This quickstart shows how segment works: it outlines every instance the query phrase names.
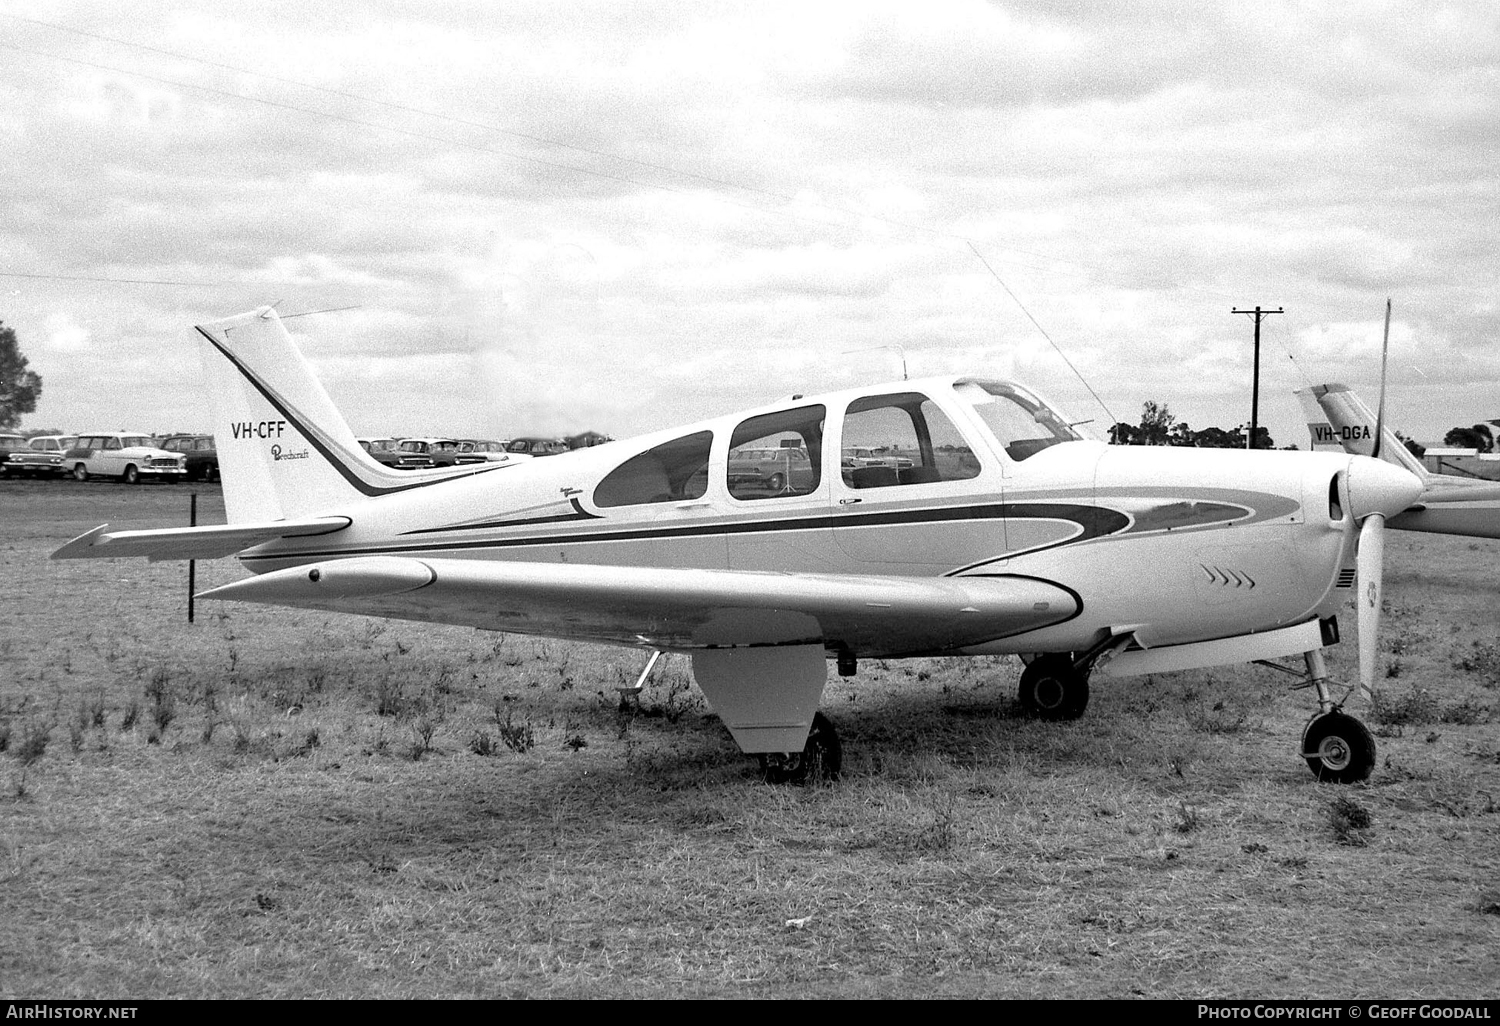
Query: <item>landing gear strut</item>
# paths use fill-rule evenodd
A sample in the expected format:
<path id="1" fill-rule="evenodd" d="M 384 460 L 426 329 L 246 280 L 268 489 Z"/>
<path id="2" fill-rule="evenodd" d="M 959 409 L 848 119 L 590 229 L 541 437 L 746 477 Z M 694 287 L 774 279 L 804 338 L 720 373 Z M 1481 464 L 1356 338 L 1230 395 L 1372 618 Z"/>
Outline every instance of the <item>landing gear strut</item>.
<path id="1" fill-rule="evenodd" d="M 1048 720 L 1070 720 L 1080 718 L 1089 701 L 1088 671 L 1077 669 L 1070 655 L 1059 653 L 1039 655 L 1026 667 L 1020 679 L 1018 699 L 1024 711 L 1029 715 Z"/>
<path id="2" fill-rule="evenodd" d="M 1343 784 L 1359 782 L 1369 778 L 1376 762 L 1376 745 L 1372 734 L 1360 720 L 1342 711 L 1342 702 L 1333 700 L 1325 661 L 1321 649 L 1304 653 L 1306 672 L 1305 677 L 1292 668 L 1272 661 L 1260 661 L 1260 665 L 1303 678 L 1297 687 L 1315 689 L 1319 709 L 1310 719 L 1302 734 L 1301 753 L 1309 768 L 1320 781 Z"/>
<path id="3" fill-rule="evenodd" d="M 764 753 L 759 756 L 762 773 L 768 783 L 801 785 L 810 782 L 833 781 L 839 778 L 842 756 L 841 745 L 831 721 L 820 711 L 814 716 L 805 747 L 801 752 L 785 753 Z"/>
<path id="4" fill-rule="evenodd" d="M 1365 780 L 1371 775 L 1376 759 L 1376 747 L 1374 739 L 1367 727 L 1359 720 L 1341 711 L 1341 703 L 1333 701 L 1329 693 L 1326 666 L 1321 649 L 1304 654 L 1310 684 L 1316 690 L 1320 711 L 1312 717 L 1304 731 L 1302 742 L 1302 753 L 1310 769 L 1319 780 L 1336 783 L 1351 783 Z"/>

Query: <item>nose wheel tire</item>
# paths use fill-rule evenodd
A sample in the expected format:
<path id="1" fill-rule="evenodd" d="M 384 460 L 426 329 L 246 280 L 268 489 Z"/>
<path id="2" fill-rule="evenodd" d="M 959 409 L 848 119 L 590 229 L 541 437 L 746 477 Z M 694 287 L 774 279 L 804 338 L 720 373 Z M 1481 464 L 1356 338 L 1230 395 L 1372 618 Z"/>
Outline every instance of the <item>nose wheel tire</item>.
<path id="1" fill-rule="evenodd" d="M 1310 769 L 1320 781 L 1336 783 L 1352 783 L 1366 780 L 1372 772 L 1376 758 L 1376 746 L 1373 736 L 1361 721 L 1340 711 L 1316 715 L 1309 723 L 1303 735 L 1302 753 Z"/>
<path id="2" fill-rule="evenodd" d="M 839 778 L 841 767 L 841 744 L 832 723 L 822 712 L 817 712 L 813 719 L 806 745 L 800 753 L 762 753 L 759 758 L 762 773 L 767 783 L 804 785 L 809 782 L 833 781 Z"/>
<path id="3" fill-rule="evenodd" d="M 1070 720 L 1079 718 L 1086 709 L 1089 698 L 1088 675 L 1074 668 L 1071 658 L 1063 654 L 1049 654 L 1038 657 L 1027 666 L 1020 679 L 1018 699 L 1023 710 L 1029 715 L 1048 720 Z"/>

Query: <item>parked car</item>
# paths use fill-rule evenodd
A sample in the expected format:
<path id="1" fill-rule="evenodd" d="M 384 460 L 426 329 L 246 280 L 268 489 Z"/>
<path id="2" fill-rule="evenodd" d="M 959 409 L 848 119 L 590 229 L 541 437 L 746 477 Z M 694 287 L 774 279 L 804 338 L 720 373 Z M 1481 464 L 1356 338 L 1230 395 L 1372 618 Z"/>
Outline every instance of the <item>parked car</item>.
<path id="1" fill-rule="evenodd" d="M 817 481 L 807 450 L 799 447 L 777 448 L 744 448 L 730 451 L 728 465 L 728 482 L 731 494 L 739 497 L 772 495 L 785 493 L 801 494 L 811 490 Z"/>
<path id="2" fill-rule="evenodd" d="M 399 442 L 397 448 L 398 456 L 396 468 L 403 469 L 449 468 L 456 465 L 459 452 L 459 443 L 453 438 L 407 438 Z"/>
<path id="3" fill-rule="evenodd" d="M 26 438 L 18 434 L 0 434 L 0 465 L 6 463 L 11 452 L 26 451 L 28 447 Z"/>
<path id="4" fill-rule="evenodd" d="M 898 470 L 913 468 L 914 462 L 911 458 L 897 455 L 884 450 L 867 447 L 845 447 L 841 454 L 841 463 L 844 470 L 850 470 L 863 467 L 886 466 Z"/>
<path id="5" fill-rule="evenodd" d="M 386 466 L 395 467 L 399 458 L 398 445 L 398 440 L 390 437 L 362 437 L 357 439 L 361 447 L 376 461 Z"/>
<path id="6" fill-rule="evenodd" d="M 216 481 L 220 480 L 219 463 L 214 436 L 201 434 L 199 435 L 174 435 L 161 440 L 160 448 L 170 451 L 182 453 L 185 459 L 187 480 Z"/>
<path id="7" fill-rule="evenodd" d="M 91 476 L 115 477 L 126 483 L 135 484 L 147 479 L 182 481 L 186 475 L 185 456 L 156 447 L 149 435 L 142 433 L 120 432 L 82 433 L 73 446 L 63 454 L 63 469 L 77 480 L 84 481 Z"/>
<path id="8" fill-rule="evenodd" d="M 534 458 L 528 453 L 512 452 L 508 451 L 509 441 L 464 439 L 459 441 L 459 452 L 457 458 L 459 464 L 493 463 L 522 461 Z"/>
<path id="9" fill-rule="evenodd" d="M 21 436 L 0 436 L 0 475 L 13 476 L 53 477 L 63 475 L 62 453 L 74 443 L 74 436 L 44 435 L 22 440 L 26 446 L 14 449 L 12 440 Z"/>
<path id="10" fill-rule="evenodd" d="M 514 439 L 507 444 L 507 451 L 534 456 L 546 456 L 569 452 L 568 443 L 560 439 L 527 437 Z"/>

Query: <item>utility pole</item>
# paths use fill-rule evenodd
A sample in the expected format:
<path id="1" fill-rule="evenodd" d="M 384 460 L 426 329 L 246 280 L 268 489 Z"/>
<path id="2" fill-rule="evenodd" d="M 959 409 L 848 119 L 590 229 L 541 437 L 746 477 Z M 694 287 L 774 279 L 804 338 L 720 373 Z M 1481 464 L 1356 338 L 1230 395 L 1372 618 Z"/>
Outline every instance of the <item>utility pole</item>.
<path id="1" fill-rule="evenodd" d="M 1258 432 L 1258 404 L 1260 353 L 1260 326 L 1263 318 L 1270 315 L 1284 313 L 1284 309 L 1264 310 L 1258 306 L 1251 310 L 1232 309 L 1232 314 L 1253 314 L 1255 319 L 1254 324 L 1254 353 L 1251 420 L 1249 437 L 1247 441 L 1247 449 L 1254 449 Z"/>

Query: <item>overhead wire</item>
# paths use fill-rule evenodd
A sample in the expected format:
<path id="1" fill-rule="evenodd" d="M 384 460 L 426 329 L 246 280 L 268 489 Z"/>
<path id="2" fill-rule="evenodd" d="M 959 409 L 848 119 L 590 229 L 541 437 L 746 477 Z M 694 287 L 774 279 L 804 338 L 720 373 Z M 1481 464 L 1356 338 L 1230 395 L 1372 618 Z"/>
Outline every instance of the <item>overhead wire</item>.
<path id="1" fill-rule="evenodd" d="M 281 76 L 25 16 L 1 12 L 13 20 L 114 45 L 388 110 L 500 135 L 539 146 L 559 149 L 705 185 L 716 201 L 761 214 L 846 230 L 851 228 L 837 219 L 813 216 L 808 209 L 819 209 L 840 217 L 884 224 L 966 247 L 1083 384 L 1113 422 L 1115 418 L 1097 392 L 982 253 L 972 236 L 832 204 L 801 201 L 799 197 L 698 172 L 509 129 L 503 126 Z M 33 48 L 0 39 L 0 47 L 41 58 L 60 61 L 271 108 L 321 118 L 379 132 L 468 149 L 552 170 L 564 171 L 678 195 L 694 195 L 698 190 L 632 175 L 397 126 L 357 116 L 244 93 Z M 1003 252 L 1046 262 L 1050 274 L 1085 274 L 1107 283 L 1112 278 L 1105 270 L 1078 261 L 1004 245 Z M 46 274 L 0 270 L 2 277 L 204 287 L 245 284 Z M 1187 283 L 1173 282 L 1173 287 L 1223 297 L 1223 293 Z M 775 209 L 727 194 L 725 190 L 781 204 Z M 1022 266 L 1037 267 L 1013 257 L 1005 261 Z"/>

